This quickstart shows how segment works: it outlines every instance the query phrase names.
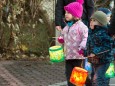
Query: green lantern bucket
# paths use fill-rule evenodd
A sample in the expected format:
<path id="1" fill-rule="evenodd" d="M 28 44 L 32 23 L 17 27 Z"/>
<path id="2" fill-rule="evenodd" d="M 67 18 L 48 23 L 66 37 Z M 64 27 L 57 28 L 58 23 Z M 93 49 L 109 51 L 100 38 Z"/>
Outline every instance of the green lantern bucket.
<path id="1" fill-rule="evenodd" d="M 49 48 L 50 60 L 52 62 L 60 62 L 64 61 L 64 55 L 62 46 L 53 46 Z"/>
<path id="2" fill-rule="evenodd" d="M 114 78 L 115 76 L 114 63 L 112 62 L 111 61 L 110 65 L 105 74 L 106 77 L 110 78 Z"/>

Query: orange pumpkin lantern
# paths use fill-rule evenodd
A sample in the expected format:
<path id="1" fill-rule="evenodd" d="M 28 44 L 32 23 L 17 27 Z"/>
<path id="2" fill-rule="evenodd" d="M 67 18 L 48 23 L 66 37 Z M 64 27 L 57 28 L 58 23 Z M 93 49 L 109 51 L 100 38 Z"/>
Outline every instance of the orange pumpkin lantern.
<path id="1" fill-rule="evenodd" d="M 79 67 L 74 67 L 72 71 L 71 77 L 70 78 L 70 82 L 77 86 L 84 86 L 88 73 L 87 70 L 84 69 Z"/>

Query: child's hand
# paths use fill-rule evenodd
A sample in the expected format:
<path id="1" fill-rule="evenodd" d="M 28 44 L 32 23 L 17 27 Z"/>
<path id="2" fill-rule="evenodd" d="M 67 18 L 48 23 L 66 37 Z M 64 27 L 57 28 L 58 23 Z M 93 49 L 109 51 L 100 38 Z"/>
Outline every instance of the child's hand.
<path id="1" fill-rule="evenodd" d="M 64 40 L 62 36 L 59 36 L 58 38 L 58 42 L 62 44 L 64 43 Z"/>
<path id="2" fill-rule="evenodd" d="M 78 51 L 79 55 L 84 55 L 84 51 L 82 49 Z"/>
<path id="3" fill-rule="evenodd" d="M 61 26 L 56 26 L 56 28 L 58 31 L 62 31 L 62 30 Z"/>
<path id="4" fill-rule="evenodd" d="M 87 55 L 88 58 L 93 57 L 96 55 L 92 53 L 88 56 Z"/>

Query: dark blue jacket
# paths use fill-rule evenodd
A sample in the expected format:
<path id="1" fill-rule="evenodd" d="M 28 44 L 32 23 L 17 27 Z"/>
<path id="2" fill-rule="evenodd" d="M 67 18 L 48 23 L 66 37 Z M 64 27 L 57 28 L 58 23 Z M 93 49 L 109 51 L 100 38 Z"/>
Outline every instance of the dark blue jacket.
<path id="1" fill-rule="evenodd" d="M 108 35 L 107 28 L 108 27 L 97 26 L 96 25 L 94 30 L 89 29 L 89 33 L 87 43 L 86 47 L 87 46 L 86 54 L 87 56 L 92 53 L 96 55 L 97 55 L 100 60 L 100 63 L 107 63 L 112 61 L 113 59 L 114 61 L 113 54 L 111 52 L 112 47 L 113 43 L 113 42 L 112 38 Z"/>

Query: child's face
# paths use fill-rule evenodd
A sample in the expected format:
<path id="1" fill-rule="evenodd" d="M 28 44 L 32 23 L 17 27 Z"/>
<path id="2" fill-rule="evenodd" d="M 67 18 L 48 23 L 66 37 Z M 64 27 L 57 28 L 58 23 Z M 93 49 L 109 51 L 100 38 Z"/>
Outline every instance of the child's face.
<path id="1" fill-rule="evenodd" d="M 93 19 L 90 19 L 90 28 L 93 29 L 94 29 L 95 24 L 96 25 L 100 25 L 100 24 L 97 20 Z"/>
<path id="2" fill-rule="evenodd" d="M 108 16 L 107 14 L 107 18 L 108 22 L 110 22 L 111 16 L 111 14 L 109 14 Z"/>
<path id="3" fill-rule="evenodd" d="M 72 14 L 70 14 L 67 10 L 65 13 L 65 17 L 66 21 L 70 21 L 74 19 L 73 18 Z"/>

